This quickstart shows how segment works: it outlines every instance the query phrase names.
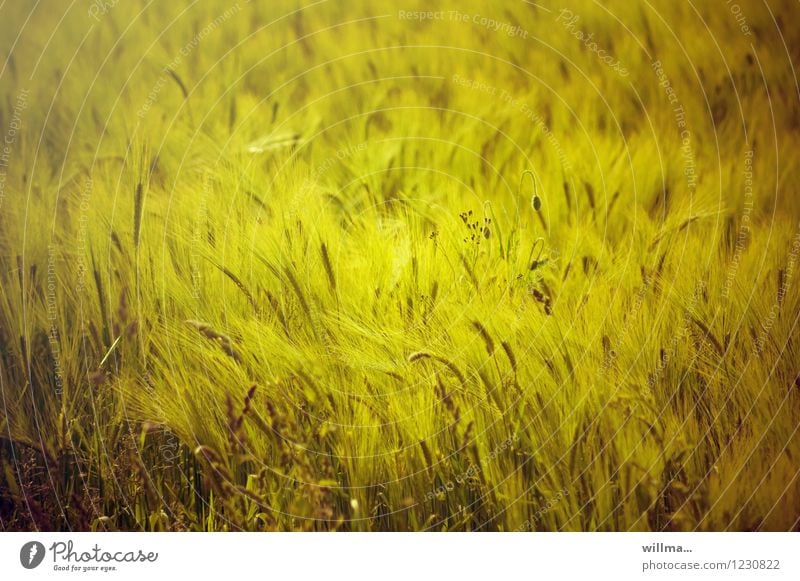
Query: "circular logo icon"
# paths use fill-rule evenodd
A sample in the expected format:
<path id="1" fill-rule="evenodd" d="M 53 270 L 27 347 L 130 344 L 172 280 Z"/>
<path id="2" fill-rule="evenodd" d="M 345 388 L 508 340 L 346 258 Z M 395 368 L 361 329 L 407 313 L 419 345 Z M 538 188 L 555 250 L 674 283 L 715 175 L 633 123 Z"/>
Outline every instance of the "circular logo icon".
<path id="1" fill-rule="evenodd" d="M 20 551 L 20 561 L 23 567 L 27 569 L 33 569 L 39 566 L 45 557 L 45 548 L 43 544 L 37 541 L 32 541 L 24 544 Z"/>

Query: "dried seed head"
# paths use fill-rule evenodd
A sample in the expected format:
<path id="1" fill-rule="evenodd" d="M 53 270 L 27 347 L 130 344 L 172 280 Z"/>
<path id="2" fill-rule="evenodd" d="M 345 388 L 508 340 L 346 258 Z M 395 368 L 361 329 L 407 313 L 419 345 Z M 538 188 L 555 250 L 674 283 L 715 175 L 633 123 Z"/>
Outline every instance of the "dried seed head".
<path id="1" fill-rule="evenodd" d="M 512 349 L 509 343 L 505 341 L 501 341 L 501 345 L 511 365 L 512 369 L 516 372 L 517 368 L 517 361 Z"/>
<path id="2" fill-rule="evenodd" d="M 482 338 L 485 344 L 487 352 L 491 355 L 495 349 L 495 345 L 493 340 L 491 336 L 485 327 L 481 323 L 477 321 L 473 321 L 472 325 L 475 330 Z"/>

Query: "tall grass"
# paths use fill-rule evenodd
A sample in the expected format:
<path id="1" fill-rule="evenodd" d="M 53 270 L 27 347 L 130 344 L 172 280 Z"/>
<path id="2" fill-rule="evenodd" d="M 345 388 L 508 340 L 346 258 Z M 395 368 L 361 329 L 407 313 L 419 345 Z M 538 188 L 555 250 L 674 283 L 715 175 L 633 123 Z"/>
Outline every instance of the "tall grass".
<path id="1" fill-rule="evenodd" d="M 613 2 L 613 11 L 641 40 L 626 34 L 604 9 L 587 2 L 575 9 L 581 24 L 634 73 L 623 79 L 553 21 L 556 15 L 521 2 L 491 8 L 492 17 L 523 26 L 530 38 L 511 38 L 472 23 L 403 21 L 389 3 L 327 3 L 305 10 L 248 3 L 224 19 L 216 2 L 183 7 L 119 2 L 89 33 L 86 15 L 57 5 L 28 17 L 26 5 L 3 6 L 0 127 L 7 128 L 20 87 L 31 89 L 21 134 L 13 145 L 0 211 L 0 527 L 11 530 L 797 530 L 800 513 L 800 437 L 798 239 L 800 228 L 796 125 L 799 107 L 786 52 L 767 9 L 747 6 L 758 55 L 727 12 L 710 3 L 662 5 L 657 13 L 634 4 Z M 687 115 L 698 182 L 690 186 L 674 112 L 651 64 L 658 57 Z M 486 4 L 464 2 L 440 8 L 489 15 Z M 753 196 L 745 194 L 746 151 L 753 149 Z M 497 88 L 494 94 L 453 81 L 453 74 Z M 782 25 L 785 43 L 796 56 L 797 32 Z M 680 51 L 670 30 L 682 30 Z"/>

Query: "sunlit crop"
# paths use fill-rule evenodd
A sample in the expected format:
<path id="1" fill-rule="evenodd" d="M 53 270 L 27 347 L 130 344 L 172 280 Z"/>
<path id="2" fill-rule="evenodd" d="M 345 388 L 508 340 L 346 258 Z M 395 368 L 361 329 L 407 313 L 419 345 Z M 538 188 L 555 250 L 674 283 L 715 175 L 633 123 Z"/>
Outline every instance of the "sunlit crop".
<path id="1" fill-rule="evenodd" d="M 7 3 L 1 7 L 0 130 L 4 131 L 0 168 L 0 525 L 5 530 L 796 530 L 800 516 L 800 346 L 798 342 L 800 209 L 797 3 L 742 4 L 737 14 L 723 2 L 596 3 L 469 2 L 313 2 L 239 2 L 99 2 L 87 5 Z"/>

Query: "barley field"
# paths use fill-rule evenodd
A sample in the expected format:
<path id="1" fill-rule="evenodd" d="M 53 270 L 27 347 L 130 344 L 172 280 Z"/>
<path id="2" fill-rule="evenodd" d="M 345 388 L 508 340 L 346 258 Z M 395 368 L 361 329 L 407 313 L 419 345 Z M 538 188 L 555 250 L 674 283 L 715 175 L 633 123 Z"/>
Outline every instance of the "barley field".
<path id="1" fill-rule="evenodd" d="M 0 9 L 0 531 L 721 531 L 800 530 L 800 163 L 800 39 L 798 2 L 569 2 L 382 1 L 162 2 L 99 0 L 77 4 L 46 1 L 1 3 Z"/>

